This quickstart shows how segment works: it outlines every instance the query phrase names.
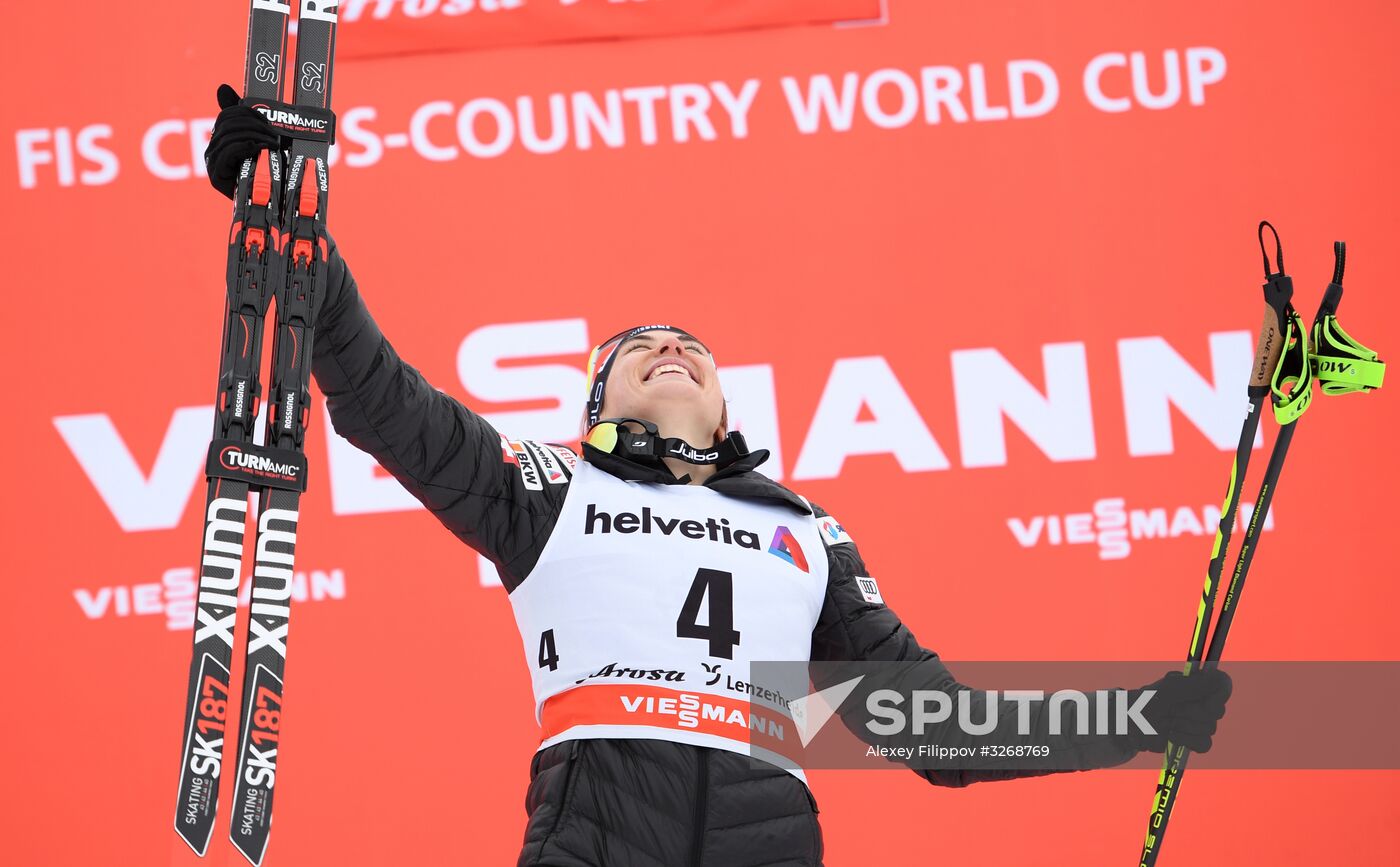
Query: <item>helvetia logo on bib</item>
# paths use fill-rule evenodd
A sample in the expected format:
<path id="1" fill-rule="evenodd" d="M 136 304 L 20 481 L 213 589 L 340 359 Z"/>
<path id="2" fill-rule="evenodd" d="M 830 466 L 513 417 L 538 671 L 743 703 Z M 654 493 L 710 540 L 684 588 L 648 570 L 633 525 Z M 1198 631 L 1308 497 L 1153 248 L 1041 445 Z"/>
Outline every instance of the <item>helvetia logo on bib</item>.
<path id="1" fill-rule="evenodd" d="M 617 533 L 628 534 L 639 532 L 643 534 L 677 535 L 696 540 L 705 540 L 757 550 L 762 550 L 758 534 L 748 530 L 731 528 L 728 518 L 715 519 L 711 517 L 703 521 L 666 518 L 652 512 L 650 507 L 643 507 L 640 515 L 628 512 L 609 513 L 598 509 L 596 504 L 589 503 L 586 509 L 584 535 Z"/>
<path id="2" fill-rule="evenodd" d="M 679 536 L 696 540 L 705 540 L 759 551 L 763 550 L 759 535 L 753 531 L 732 527 L 728 518 L 707 518 L 703 521 L 663 517 L 653 512 L 649 506 L 643 507 L 640 514 L 628 512 L 611 513 L 599 509 L 596 504 L 589 503 L 586 508 L 584 535 L 622 533 L 658 534 L 665 536 Z M 795 537 L 787 526 L 778 526 L 767 551 L 806 572 L 810 571 L 805 555 Z"/>

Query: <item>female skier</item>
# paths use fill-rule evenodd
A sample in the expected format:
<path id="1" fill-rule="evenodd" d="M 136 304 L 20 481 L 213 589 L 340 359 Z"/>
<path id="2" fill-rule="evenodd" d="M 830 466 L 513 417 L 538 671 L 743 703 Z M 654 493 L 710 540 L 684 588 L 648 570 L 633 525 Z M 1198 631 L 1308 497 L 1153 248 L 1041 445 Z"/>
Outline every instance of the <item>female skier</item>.
<path id="1" fill-rule="evenodd" d="M 336 431 L 379 461 L 457 537 L 493 561 L 507 590 L 530 667 L 542 739 L 530 767 L 526 831 L 518 864 L 587 867 L 627 865 L 820 865 L 823 852 L 816 806 L 799 768 L 751 758 L 749 709 L 775 706 L 748 678 L 751 661 L 887 661 L 904 665 L 916 686 L 952 693 L 961 688 L 935 654 L 921 646 L 885 602 L 849 534 L 826 511 L 757 471 L 767 456 L 730 431 L 713 356 L 705 343 L 676 326 L 642 324 L 598 345 L 590 358 L 585 440 L 577 453 L 561 445 L 509 439 L 401 360 L 372 319 L 346 265 L 332 244 L 328 288 L 315 324 L 314 371 Z M 1188 678 L 1175 671 L 1156 683 L 1147 713 L 1156 735 L 1080 736 L 1039 734 L 1054 749 L 1072 752 L 1077 769 L 1118 765 L 1144 749 L 1162 752 L 1168 739 L 1206 751 L 1229 694 L 1229 680 L 1221 671 L 1205 671 Z M 283 143 L 266 121 L 226 87 L 206 159 L 211 184 L 231 198 L 242 161 Z M 951 786 L 1046 773 L 1035 769 L 915 770 L 934 784 Z"/>

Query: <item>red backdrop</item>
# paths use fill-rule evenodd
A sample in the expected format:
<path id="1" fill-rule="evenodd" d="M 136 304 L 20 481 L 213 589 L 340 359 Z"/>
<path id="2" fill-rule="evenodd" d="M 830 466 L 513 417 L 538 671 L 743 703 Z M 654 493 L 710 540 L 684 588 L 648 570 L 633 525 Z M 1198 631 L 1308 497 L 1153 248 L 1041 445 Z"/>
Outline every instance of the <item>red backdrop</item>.
<path id="1" fill-rule="evenodd" d="M 740 426 L 779 455 L 771 470 L 837 515 L 861 546 L 887 598 L 925 643 L 950 659 L 1176 659 L 1187 639 L 1240 415 L 1262 279 L 1253 226 L 1265 216 L 1279 226 L 1307 317 L 1330 273 L 1332 239 L 1351 245 L 1343 319 L 1360 339 L 1394 352 L 1395 138 L 1400 8 L 1388 3 L 963 3 L 892 0 L 859 26 L 763 20 L 725 32 L 587 42 L 614 4 L 585 0 L 589 29 L 501 38 L 514 47 L 381 56 L 375 38 L 409 52 L 365 10 L 344 28 L 334 99 L 342 124 L 329 221 L 381 326 L 428 378 L 519 437 L 574 436 L 588 343 L 642 320 L 680 322 L 715 347 Z M 246 4 L 18 4 L 5 43 L 5 340 L 3 647 L 11 712 L 0 716 L 8 752 L 0 809 L 13 864 L 196 864 L 171 829 L 204 452 L 209 436 L 228 208 L 198 173 L 217 82 L 241 80 Z M 519 845 L 529 756 L 537 740 L 525 668 L 505 596 L 458 543 L 314 417 L 298 562 L 304 597 L 293 617 L 272 865 L 508 863 Z M 1390 394 L 1318 399 L 1302 423 L 1229 654 L 1239 659 L 1396 659 L 1396 572 L 1388 530 L 1400 471 L 1382 437 L 1400 418 Z M 814 772 L 832 865 L 938 860 L 962 864 L 1127 863 L 1139 846 L 1155 774 L 1126 770 L 939 791 L 902 772 Z M 1166 852 L 1171 863 L 1380 863 L 1393 848 L 1396 772 L 1206 771 L 1188 781 Z M 647 0 L 665 26 L 620 25 L 610 36 L 684 31 L 684 0 Z M 459 25 L 550 3 L 452 3 Z M 234 859 L 221 822 L 212 858 Z"/>

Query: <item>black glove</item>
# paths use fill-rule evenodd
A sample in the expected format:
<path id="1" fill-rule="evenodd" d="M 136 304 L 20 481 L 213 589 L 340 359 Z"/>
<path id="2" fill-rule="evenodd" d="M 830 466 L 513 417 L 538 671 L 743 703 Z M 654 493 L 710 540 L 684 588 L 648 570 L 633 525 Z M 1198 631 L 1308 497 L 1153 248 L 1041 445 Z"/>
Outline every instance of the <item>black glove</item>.
<path id="1" fill-rule="evenodd" d="M 1139 690 L 1129 691 L 1130 706 L 1144 690 L 1156 690 L 1140 713 L 1157 733 L 1151 736 L 1141 732 L 1130 723 L 1129 738 L 1135 749 L 1161 753 L 1166 751 L 1167 743 L 1180 744 L 1195 752 L 1208 752 L 1219 720 L 1223 715 L 1232 689 L 1231 678 L 1218 668 L 1198 669 L 1188 676 L 1179 671 L 1171 671 L 1165 677 Z"/>
<path id="2" fill-rule="evenodd" d="M 229 84 L 222 84 L 217 91 L 217 97 L 221 110 L 216 119 L 204 157 L 209 180 L 212 186 L 226 197 L 233 199 L 243 162 L 264 150 L 282 147 L 281 137 L 262 115 L 254 109 L 239 104 L 240 96 Z"/>

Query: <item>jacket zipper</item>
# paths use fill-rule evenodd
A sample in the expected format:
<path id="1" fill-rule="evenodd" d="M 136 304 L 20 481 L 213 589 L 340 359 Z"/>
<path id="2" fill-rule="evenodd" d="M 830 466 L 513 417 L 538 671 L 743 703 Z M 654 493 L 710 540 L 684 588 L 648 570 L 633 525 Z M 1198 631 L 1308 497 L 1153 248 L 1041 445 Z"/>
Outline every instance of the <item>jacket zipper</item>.
<path id="1" fill-rule="evenodd" d="M 698 750 L 698 760 L 697 764 L 698 774 L 695 807 L 692 852 L 690 863 L 695 867 L 700 867 L 701 862 L 706 821 L 706 810 L 707 806 L 709 750 L 703 747 Z"/>

